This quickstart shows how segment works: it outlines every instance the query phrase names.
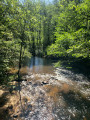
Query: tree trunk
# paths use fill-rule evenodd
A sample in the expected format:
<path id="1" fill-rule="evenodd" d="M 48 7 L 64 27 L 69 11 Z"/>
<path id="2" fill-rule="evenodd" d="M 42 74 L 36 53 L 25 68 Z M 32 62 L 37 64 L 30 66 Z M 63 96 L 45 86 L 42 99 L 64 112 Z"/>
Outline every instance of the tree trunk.
<path id="1" fill-rule="evenodd" d="M 22 60 L 21 62 L 22 50 L 22 45 L 23 45 L 21 41 L 20 53 L 19 59 L 19 63 L 18 74 L 18 81 L 20 81 L 20 74 L 21 64 Z"/>

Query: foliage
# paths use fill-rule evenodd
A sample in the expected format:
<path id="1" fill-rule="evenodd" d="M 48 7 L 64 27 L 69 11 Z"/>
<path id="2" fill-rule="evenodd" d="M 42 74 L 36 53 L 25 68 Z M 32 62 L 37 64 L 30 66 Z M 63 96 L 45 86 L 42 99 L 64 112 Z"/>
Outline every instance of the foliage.
<path id="1" fill-rule="evenodd" d="M 79 1 L 78 2 L 73 0 L 74 1 L 66 1 L 62 0 L 59 2 L 59 6 L 60 6 L 58 10 L 61 11 L 58 14 L 57 20 L 57 24 L 55 28 L 55 30 L 56 30 L 54 35 L 56 38 L 56 42 L 47 48 L 47 53 L 48 55 L 59 56 L 72 56 L 77 58 L 79 57 L 86 58 L 90 58 L 90 2 L 89 0 Z"/>
<path id="2" fill-rule="evenodd" d="M 22 61 L 26 56 L 31 57 L 31 53 L 33 55 L 44 56 L 65 57 L 73 57 L 78 58 L 80 57 L 89 59 L 90 57 L 90 0 L 61 0 L 59 1 L 57 0 L 47 4 L 44 2 L 39 0 L 35 1 L 31 0 L 24 0 L 22 4 L 19 0 L 1 0 L 0 3 L 0 78 L 2 82 L 1 83 L 6 79 L 7 73 L 10 67 L 18 65 L 19 71 L 20 70 Z"/>
<path id="3" fill-rule="evenodd" d="M 26 14 L 22 13 L 24 12 L 24 10 L 22 6 L 18 1 L 19 0 L 2 0 L 1 2 L 0 0 L 1 5 L 0 3 L 0 11 L 1 9 L 0 14 L 1 14 L 0 19 L 0 59 L 1 57 L 0 62 L 0 80 L 1 80 L 0 84 L 4 84 L 8 82 L 10 77 L 8 76 L 8 72 L 10 67 L 15 67 L 19 62 L 20 50 L 20 48 L 21 42 L 23 46 L 22 47 L 23 56 L 26 55 L 24 56 L 28 55 L 26 54 L 29 50 L 28 46 L 27 42 L 28 44 L 28 38 L 27 31 L 25 31 L 25 30 L 27 26 L 26 22 L 25 24 L 25 19 L 24 19 Z"/>

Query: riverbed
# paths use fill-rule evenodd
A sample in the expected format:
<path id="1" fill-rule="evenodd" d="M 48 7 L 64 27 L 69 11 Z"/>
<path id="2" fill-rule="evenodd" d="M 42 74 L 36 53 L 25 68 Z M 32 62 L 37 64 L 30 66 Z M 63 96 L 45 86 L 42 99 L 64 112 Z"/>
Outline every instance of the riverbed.
<path id="1" fill-rule="evenodd" d="M 13 118 L 13 119 L 28 120 L 90 120 L 90 82 L 89 82 L 87 77 L 82 74 L 77 73 L 73 73 L 72 71 L 65 69 L 62 67 L 58 68 L 54 68 L 52 64 L 54 62 L 49 60 L 38 57 L 32 57 L 30 63 L 28 66 L 23 66 L 21 70 L 24 74 L 24 72 L 26 73 L 23 78 L 26 81 L 22 81 L 20 85 L 20 88 L 21 98 L 27 98 L 30 100 L 25 99 L 24 103 L 21 107 L 20 109 L 21 113 L 17 118 Z"/>

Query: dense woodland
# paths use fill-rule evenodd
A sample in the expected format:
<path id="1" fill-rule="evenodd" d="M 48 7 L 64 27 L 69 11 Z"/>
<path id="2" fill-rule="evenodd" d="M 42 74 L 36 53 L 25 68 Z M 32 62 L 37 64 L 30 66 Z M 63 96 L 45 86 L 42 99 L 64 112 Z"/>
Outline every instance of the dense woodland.
<path id="1" fill-rule="evenodd" d="M 20 70 L 21 66 L 21 61 L 26 57 L 31 57 L 31 55 L 35 56 L 39 56 L 60 57 L 70 57 L 86 59 L 90 60 L 90 0 L 55 0 L 51 2 L 47 2 L 40 0 L 25 0 L 22 2 L 19 0 L 1 0 L 0 3 L 0 84 L 4 84 L 3 83 L 8 81 L 7 77 L 8 71 L 12 65 L 14 68 L 14 66 L 18 65 Z"/>

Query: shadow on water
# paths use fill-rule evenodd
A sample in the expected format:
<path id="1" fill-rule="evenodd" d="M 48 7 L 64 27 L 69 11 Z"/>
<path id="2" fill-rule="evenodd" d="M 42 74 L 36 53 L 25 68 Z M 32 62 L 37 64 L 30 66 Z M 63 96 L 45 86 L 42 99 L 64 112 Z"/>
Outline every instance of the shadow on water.
<path id="1" fill-rule="evenodd" d="M 20 82 L 18 82 L 18 86 L 19 98 L 21 109 L 22 111 L 21 116 L 25 115 L 24 114 L 24 109 L 22 103 L 22 102 L 21 89 Z"/>
<path id="2" fill-rule="evenodd" d="M 72 114 L 74 113 L 74 116 L 71 116 L 71 120 L 90 120 L 90 100 L 87 99 L 81 96 L 80 93 L 77 93 L 73 91 L 70 91 L 66 93 L 64 92 L 62 92 L 62 96 L 63 96 L 65 103 L 66 101 L 67 107 L 67 108 L 71 110 Z"/>
<path id="3" fill-rule="evenodd" d="M 80 59 L 76 59 L 72 58 L 74 59 L 70 59 L 62 60 L 62 59 L 58 62 L 60 62 L 60 66 L 66 69 L 71 71 L 76 74 L 81 74 L 87 77 L 89 82 L 90 80 L 90 60 L 84 59 L 78 58 Z M 67 74 L 66 72 L 65 74 Z"/>

